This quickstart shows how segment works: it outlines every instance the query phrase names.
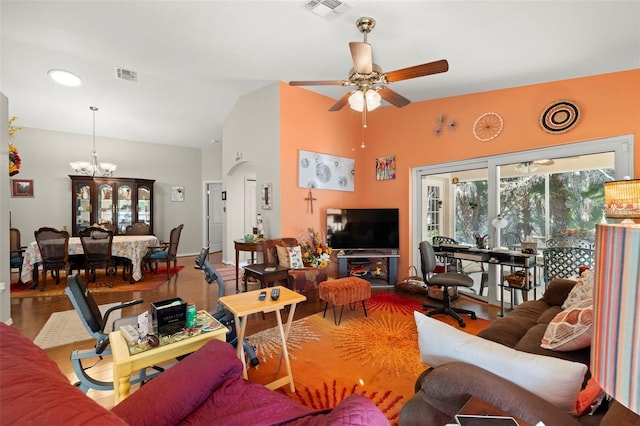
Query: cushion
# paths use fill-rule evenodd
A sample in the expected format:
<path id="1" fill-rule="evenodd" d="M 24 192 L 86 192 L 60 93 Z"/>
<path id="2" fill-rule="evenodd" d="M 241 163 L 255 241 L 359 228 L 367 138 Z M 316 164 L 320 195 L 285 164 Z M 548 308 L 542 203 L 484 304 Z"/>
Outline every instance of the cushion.
<path id="1" fill-rule="evenodd" d="M 298 269 L 303 268 L 304 266 L 302 259 L 301 247 L 298 245 L 294 246 L 276 246 L 277 251 L 278 255 L 279 265 L 287 268 Z"/>
<path id="2" fill-rule="evenodd" d="M 419 312 L 414 312 L 418 333 L 418 339 L 421 361 L 432 367 L 455 361 L 470 363 L 489 371 L 526 389 L 563 410 L 575 414 L 576 403 L 587 368 L 584 364 L 558 359 L 551 357 L 526 353 L 468 334 Z"/>
<path id="3" fill-rule="evenodd" d="M 601 388 L 593 378 L 590 378 L 585 387 L 579 394 L 578 399 L 576 403 L 576 411 L 578 416 L 581 416 L 587 412 L 591 407 L 591 406 L 598 397 L 603 392 Z"/>
<path id="4" fill-rule="evenodd" d="M 579 302 L 575 305 L 567 308 L 557 314 L 549 324 L 541 341 L 542 348 L 560 351 L 571 351 L 587 347 L 591 345 L 593 312 L 593 299 L 589 298 Z"/>
<path id="5" fill-rule="evenodd" d="M 583 300 L 587 299 L 591 299 L 593 296 L 593 286 L 594 278 L 592 270 L 585 270 L 580 277 L 572 289 L 562 305 L 562 308 L 565 309 L 570 306 L 572 306 Z"/>

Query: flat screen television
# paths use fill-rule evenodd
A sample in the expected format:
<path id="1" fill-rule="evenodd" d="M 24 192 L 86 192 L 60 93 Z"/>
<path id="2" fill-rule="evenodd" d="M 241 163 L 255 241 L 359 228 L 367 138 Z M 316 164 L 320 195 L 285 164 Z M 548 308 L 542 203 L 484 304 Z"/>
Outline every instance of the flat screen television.
<path id="1" fill-rule="evenodd" d="M 327 243 L 334 249 L 352 250 L 361 249 L 399 249 L 399 210 L 395 208 L 350 208 L 344 209 L 328 208 L 326 214 Z"/>

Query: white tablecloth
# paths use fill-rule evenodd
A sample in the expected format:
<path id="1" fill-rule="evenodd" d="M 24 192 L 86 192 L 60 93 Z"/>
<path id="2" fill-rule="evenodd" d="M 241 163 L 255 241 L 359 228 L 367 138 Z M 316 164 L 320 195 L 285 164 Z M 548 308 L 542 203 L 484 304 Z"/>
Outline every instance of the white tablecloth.
<path id="1" fill-rule="evenodd" d="M 132 262 L 133 266 L 133 279 L 137 281 L 142 278 L 141 262 L 148 246 L 154 246 L 159 244 L 159 240 L 154 235 L 118 235 L 113 237 L 112 250 L 112 255 L 129 258 Z M 28 245 L 24 254 L 22 273 L 21 278 L 23 283 L 33 280 L 33 270 L 35 264 L 42 261 L 41 255 L 38 247 L 37 242 L 33 241 Z M 68 249 L 70 255 L 77 254 L 83 254 L 83 248 L 79 237 L 70 237 Z"/>

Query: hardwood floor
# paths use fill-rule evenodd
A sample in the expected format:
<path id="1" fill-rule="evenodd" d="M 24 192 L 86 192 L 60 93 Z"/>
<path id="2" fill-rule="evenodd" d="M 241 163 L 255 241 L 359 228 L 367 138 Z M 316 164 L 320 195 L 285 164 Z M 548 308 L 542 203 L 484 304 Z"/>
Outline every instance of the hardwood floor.
<path id="1" fill-rule="evenodd" d="M 150 309 L 151 302 L 178 297 L 196 304 L 197 308 L 212 311 L 216 310 L 218 290 L 217 283 L 211 285 L 207 284 L 201 271 L 194 269 L 194 256 L 180 257 L 177 264 L 185 266 L 177 275 L 173 275 L 170 279 L 155 290 L 140 292 L 101 294 L 93 295 L 98 304 L 121 302 L 140 298 L 144 299 L 144 303 L 122 310 L 122 316 L 138 314 Z M 23 299 L 11 299 L 11 310 L 14 326 L 24 335 L 33 340 L 47 321 L 51 313 L 74 309 L 68 297 L 36 297 Z M 96 341 L 90 340 L 57 347 L 46 350 L 47 354 L 55 361 L 72 383 L 77 380 L 69 359 L 71 352 L 75 350 L 92 348 Z M 499 312 L 499 308 L 465 297 L 460 297 L 453 302 L 454 306 L 475 310 L 478 317 L 491 320 L 496 318 Z M 324 310 L 324 302 L 320 301 L 316 291 L 307 294 L 307 301 L 299 304 L 295 311 L 295 320 Z M 246 327 L 248 335 L 276 325 L 275 315 L 268 315 L 263 319 L 260 314 L 251 315 Z M 110 356 L 106 356 L 91 369 L 92 377 L 110 381 L 112 374 Z M 113 406 L 113 393 L 90 390 L 88 395 L 108 409 Z M 227 280 L 225 284 L 225 294 L 233 294 L 235 290 L 235 280 Z M 214 265 L 221 263 L 221 253 L 212 253 L 209 260 Z M 425 296 L 399 292 L 400 295 L 423 301 Z M 384 291 L 395 294 L 394 288 L 387 289 L 375 288 L 371 291 Z M 286 311 L 283 315 L 286 319 Z"/>

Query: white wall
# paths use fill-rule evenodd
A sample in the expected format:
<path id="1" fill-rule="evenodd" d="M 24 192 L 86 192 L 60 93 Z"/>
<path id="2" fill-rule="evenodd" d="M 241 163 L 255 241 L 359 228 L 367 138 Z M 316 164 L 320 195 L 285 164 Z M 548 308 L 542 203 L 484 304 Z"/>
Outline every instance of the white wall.
<path id="1" fill-rule="evenodd" d="M 255 177 L 258 196 L 256 201 L 257 212 L 262 214 L 266 238 L 280 237 L 280 98 L 279 83 L 274 83 L 239 98 L 224 123 L 222 149 L 223 191 L 227 191 L 225 234 L 223 254 L 225 261 L 235 262 L 233 239 L 244 236 L 242 219 L 244 210 L 243 198 L 244 178 Z M 272 183 L 273 208 L 269 210 L 261 210 L 260 192 L 265 183 Z"/>
<path id="2" fill-rule="evenodd" d="M 0 321 L 10 325 L 12 322 L 10 308 L 10 279 L 9 256 L 10 237 L 9 236 L 9 217 L 7 206 L 9 202 L 9 192 L 10 184 L 8 170 L 8 101 L 4 94 L 0 94 L 0 165 L 4 165 L 0 169 L 0 207 L 0 222 L 3 226 L 0 226 L 0 283 L 4 283 L 5 289 L 0 291 Z"/>
<path id="3" fill-rule="evenodd" d="M 161 240 L 168 241 L 170 229 L 181 223 L 185 224 L 179 246 L 179 255 L 197 254 L 201 246 L 203 233 L 202 220 L 202 150 L 198 149 L 96 137 L 96 146 L 99 161 L 115 163 L 119 166 L 114 176 L 155 179 L 154 190 L 154 232 Z M 69 175 L 74 173 L 69 166 L 69 161 L 89 161 L 92 145 L 91 136 L 34 129 L 25 129 L 16 133 L 15 142 L 22 159 L 21 172 L 14 177 L 22 179 L 34 179 L 34 198 L 9 198 L 9 209 L 12 213 L 12 225 L 21 230 L 23 245 L 33 240 L 33 232 L 41 226 L 60 228 L 65 225 L 71 230 L 71 187 Z M 170 188 L 173 184 L 185 186 L 185 202 L 170 202 Z M 209 153 L 211 165 L 216 162 L 215 153 Z"/>

